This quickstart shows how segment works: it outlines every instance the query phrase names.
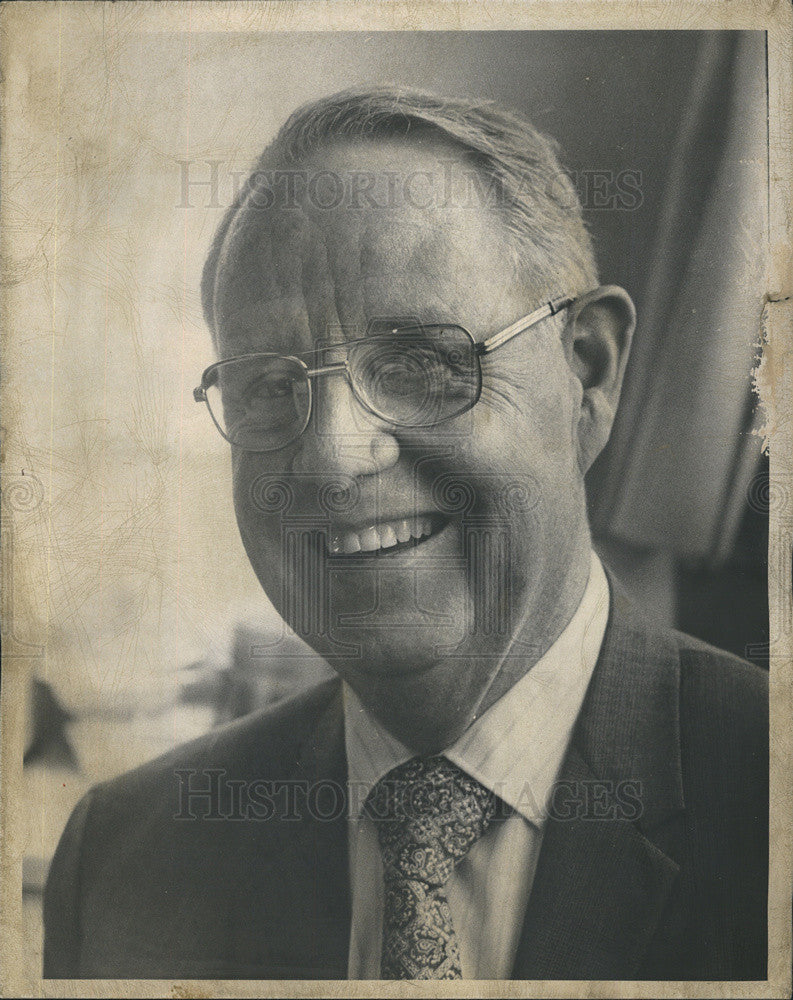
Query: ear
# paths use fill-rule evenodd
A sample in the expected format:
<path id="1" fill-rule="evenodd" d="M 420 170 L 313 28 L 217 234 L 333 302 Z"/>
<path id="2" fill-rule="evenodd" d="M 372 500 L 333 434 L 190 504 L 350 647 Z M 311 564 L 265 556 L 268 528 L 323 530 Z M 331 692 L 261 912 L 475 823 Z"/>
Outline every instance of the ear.
<path id="1" fill-rule="evenodd" d="M 635 306 L 625 290 L 617 286 L 602 286 L 576 299 L 567 311 L 567 321 L 561 338 L 568 366 L 581 384 L 583 392 L 577 430 L 578 461 L 583 474 L 587 471 L 608 440 L 616 412 L 636 318 Z"/>

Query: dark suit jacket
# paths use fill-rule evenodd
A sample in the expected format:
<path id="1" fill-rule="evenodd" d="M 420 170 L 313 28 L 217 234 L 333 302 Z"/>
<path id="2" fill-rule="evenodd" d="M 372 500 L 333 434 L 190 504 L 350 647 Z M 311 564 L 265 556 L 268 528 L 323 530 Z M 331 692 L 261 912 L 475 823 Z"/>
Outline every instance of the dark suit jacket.
<path id="1" fill-rule="evenodd" d="M 678 633 L 658 632 L 639 619 L 617 591 L 599 660 L 561 772 L 555 815 L 548 821 L 513 973 L 514 979 L 766 979 L 768 787 L 767 676 L 762 670 Z M 51 870 L 45 896 L 45 977 L 172 978 L 346 978 L 350 922 L 346 822 L 338 795 L 346 779 L 340 684 L 332 680 L 287 703 L 242 719 L 90 792 L 78 805 L 62 837 Z M 185 797 L 187 782 L 192 790 L 214 787 L 215 797 Z"/>

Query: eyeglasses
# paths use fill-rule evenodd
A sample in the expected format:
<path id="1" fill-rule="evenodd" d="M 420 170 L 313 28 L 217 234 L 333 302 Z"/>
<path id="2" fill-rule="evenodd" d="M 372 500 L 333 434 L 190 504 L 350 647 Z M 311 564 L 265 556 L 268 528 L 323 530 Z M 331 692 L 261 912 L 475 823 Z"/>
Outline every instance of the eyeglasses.
<path id="1" fill-rule="evenodd" d="M 431 427 L 468 411 L 479 401 L 482 385 L 481 358 L 576 301 L 570 297 L 561 297 L 548 302 L 483 342 L 475 342 L 469 331 L 455 324 L 430 324 L 395 328 L 386 334 L 317 349 L 311 354 L 346 351 L 345 359 L 310 368 L 301 357 L 262 353 L 227 358 L 211 365 L 203 372 L 200 385 L 194 389 L 194 400 L 206 403 L 213 421 L 223 437 L 233 445 L 249 452 L 274 452 L 297 440 L 308 426 L 312 410 L 312 381 L 331 374 L 343 374 L 360 406 L 391 425 L 407 428 Z"/>

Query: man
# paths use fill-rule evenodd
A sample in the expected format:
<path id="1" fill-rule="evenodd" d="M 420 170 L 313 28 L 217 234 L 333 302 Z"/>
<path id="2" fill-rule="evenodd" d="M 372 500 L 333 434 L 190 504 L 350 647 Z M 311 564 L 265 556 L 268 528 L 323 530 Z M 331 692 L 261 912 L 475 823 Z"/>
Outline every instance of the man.
<path id="1" fill-rule="evenodd" d="M 54 861 L 46 896 L 45 975 L 55 977 L 761 979 L 766 977 L 767 691 L 761 671 L 678 633 L 659 632 L 637 615 L 591 551 L 583 478 L 611 432 L 634 321 L 633 305 L 623 289 L 600 285 L 578 202 L 549 142 L 524 122 L 498 109 L 387 89 L 335 95 L 296 111 L 264 154 L 216 236 L 204 273 L 203 301 L 220 360 L 206 371 L 196 392 L 231 445 L 235 510 L 247 555 L 276 610 L 336 669 L 338 679 L 214 733 L 91 792 L 75 810 Z"/>

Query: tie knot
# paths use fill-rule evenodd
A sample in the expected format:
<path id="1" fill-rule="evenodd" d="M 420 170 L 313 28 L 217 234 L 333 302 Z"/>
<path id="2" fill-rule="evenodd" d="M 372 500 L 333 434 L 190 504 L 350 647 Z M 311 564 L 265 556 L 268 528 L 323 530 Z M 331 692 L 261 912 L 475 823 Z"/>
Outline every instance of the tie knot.
<path id="1" fill-rule="evenodd" d="M 444 757 L 436 756 L 425 758 L 415 757 L 387 773 L 372 789 L 365 807 L 377 828 L 386 879 L 414 879 L 431 886 L 442 886 L 446 882 L 455 866 L 484 832 L 496 813 L 496 799 L 493 793 Z"/>

